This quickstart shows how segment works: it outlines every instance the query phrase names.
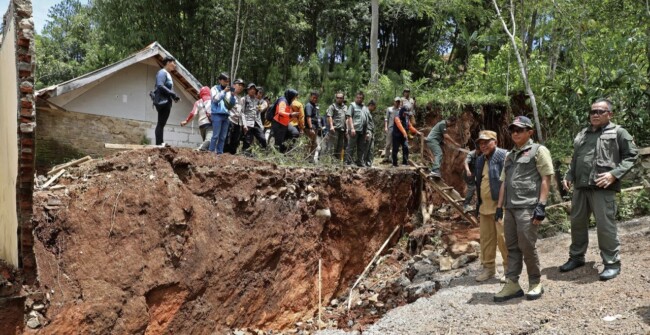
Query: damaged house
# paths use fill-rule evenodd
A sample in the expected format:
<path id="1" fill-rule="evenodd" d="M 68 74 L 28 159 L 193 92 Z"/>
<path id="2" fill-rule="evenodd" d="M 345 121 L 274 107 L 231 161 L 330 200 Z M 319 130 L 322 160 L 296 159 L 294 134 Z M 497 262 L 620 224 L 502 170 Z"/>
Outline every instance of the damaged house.
<path id="1" fill-rule="evenodd" d="M 154 142 L 154 131 L 157 120 L 157 112 L 149 96 L 149 91 L 154 90 L 156 73 L 162 66 L 163 57 L 173 56 L 159 44 L 155 42 L 140 51 L 118 62 L 68 81 L 42 89 L 36 92 L 37 125 L 37 167 L 42 169 L 69 159 L 85 155 L 102 156 L 115 151 L 105 148 L 105 143 L 122 144 L 150 144 Z M 182 100 L 174 104 L 165 131 L 164 140 L 172 146 L 183 147 L 197 147 L 200 143 L 196 121 L 181 128 L 180 122 L 185 119 L 198 95 L 201 85 L 181 63 L 177 61 L 177 68 L 172 74 L 175 90 Z"/>

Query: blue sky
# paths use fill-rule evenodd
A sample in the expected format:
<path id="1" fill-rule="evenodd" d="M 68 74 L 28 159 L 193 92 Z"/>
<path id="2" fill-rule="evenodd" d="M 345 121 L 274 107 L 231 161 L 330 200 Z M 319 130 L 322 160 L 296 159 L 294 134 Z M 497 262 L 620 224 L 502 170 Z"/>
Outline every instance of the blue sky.
<path id="1" fill-rule="evenodd" d="M 32 0 L 33 12 L 34 21 L 36 30 L 39 34 L 41 32 L 47 18 L 49 8 L 56 4 L 60 3 L 63 0 Z M 4 15 L 4 14 L 8 8 L 9 0 L 0 0 L 0 16 Z M 88 2 L 86 1 L 82 1 L 83 3 Z"/>

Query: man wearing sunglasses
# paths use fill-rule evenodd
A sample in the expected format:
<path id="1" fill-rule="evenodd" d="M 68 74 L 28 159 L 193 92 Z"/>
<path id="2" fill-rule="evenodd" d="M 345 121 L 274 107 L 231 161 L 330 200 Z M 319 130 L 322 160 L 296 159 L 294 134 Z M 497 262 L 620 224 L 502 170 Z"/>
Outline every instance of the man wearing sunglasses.
<path id="1" fill-rule="evenodd" d="M 527 117 L 518 115 L 508 127 L 515 146 L 506 156 L 501 175 L 501 185 L 495 218 L 498 222 L 503 216 L 505 241 L 507 249 L 506 285 L 494 297 L 494 302 L 501 302 L 525 295 L 518 282 L 525 262 L 528 276 L 529 289 L 525 296 L 529 300 L 534 300 L 540 298 L 544 291 L 540 281 L 541 277 L 540 264 L 536 246 L 538 225 L 545 219 L 545 208 L 550 187 L 551 177 L 554 173 L 550 151 L 544 146 L 533 142 L 532 137 L 534 132 L 532 121 Z"/>
<path id="2" fill-rule="evenodd" d="M 562 272 L 568 272 L 584 265 L 588 242 L 588 227 L 591 214 L 595 217 L 598 241 L 604 269 L 598 276 L 604 281 L 615 278 L 620 272 L 620 246 L 615 219 L 616 211 L 616 193 L 621 191 L 620 179 L 629 171 L 636 161 L 638 153 L 632 137 L 626 130 L 610 121 L 612 116 L 612 103 L 606 99 L 598 99 L 592 106 L 589 114 L 590 126 L 583 129 L 574 139 L 574 151 L 570 167 L 563 181 L 563 186 L 567 191 L 573 184 L 574 188 L 572 201 L 571 218 L 571 233 L 572 241 L 569 251 L 569 260 L 558 269 Z"/>

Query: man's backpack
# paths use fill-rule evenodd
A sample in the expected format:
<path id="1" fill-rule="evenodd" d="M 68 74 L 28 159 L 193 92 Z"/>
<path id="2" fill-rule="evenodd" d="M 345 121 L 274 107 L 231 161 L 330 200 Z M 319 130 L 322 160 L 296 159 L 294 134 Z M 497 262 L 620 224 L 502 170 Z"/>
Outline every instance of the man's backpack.
<path id="1" fill-rule="evenodd" d="M 270 122 L 273 121 L 278 103 L 280 100 L 280 98 L 277 98 L 274 103 L 266 110 L 265 119 Z"/>

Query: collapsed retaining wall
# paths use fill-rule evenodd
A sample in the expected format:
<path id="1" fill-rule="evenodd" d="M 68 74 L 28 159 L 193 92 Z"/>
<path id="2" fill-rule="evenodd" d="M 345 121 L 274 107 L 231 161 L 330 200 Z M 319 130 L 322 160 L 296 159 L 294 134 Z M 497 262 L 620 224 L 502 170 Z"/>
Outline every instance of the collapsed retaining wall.
<path id="1" fill-rule="evenodd" d="M 313 317 L 317 306 L 318 260 L 322 259 L 323 302 L 343 292 L 364 268 L 395 226 L 407 224 L 419 205 L 419 179 L 414 170 L 345 169 L 333 170 L 277 167 L 270 164 L 229 155 L 213 156 L 185 149 L 152 149 L 121 153 L 110 159 L 77 168 L 59 182 L 67 186 L 54 191 L 37 192 L 35 198 L 36 250 L 41 286 L 47 293 L 48 307 L 42 312 L 49 321 L 43 320 L 45 333 L 125 333 L 134 334 L 221 333 L 226 328 L 244 328 L 281 329 L 300 320 Z"/>

